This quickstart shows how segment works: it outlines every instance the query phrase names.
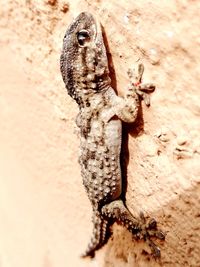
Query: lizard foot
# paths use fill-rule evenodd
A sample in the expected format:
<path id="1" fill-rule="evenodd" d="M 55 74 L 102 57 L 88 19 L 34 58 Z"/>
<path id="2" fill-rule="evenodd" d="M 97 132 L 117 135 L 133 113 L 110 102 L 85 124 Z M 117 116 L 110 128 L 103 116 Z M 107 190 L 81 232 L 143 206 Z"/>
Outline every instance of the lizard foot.
<path id="1" fill-rule="evenodd" d="M 128 70 L 128 75 L 130 79 L 131 83 L 129 90 L 132 91 L 133 89 L 138 96 L 142 98 L 147 106 L 150 106 L 150 100 L 149 93 L 152 93 L 155 89 L 155 85 L 152 83 L 142 83 L 142 78 L 144 71 L 144 66 L 143 64 L 139 64 L 137 70 L 131 69 Z"/>
<path id="2" fill-rule="evenodd" d="M 153 237 L 157 238 L 161 240 L 165 240 L 165 235 L 162 231 L 157 228 L 157 223 L 155 219 L 151 219 L 148 223 L 147 221 L 142 212 L 141 211 L 140 215 L 142 226 L 141 225 L 141 230 L 139 233 L 139 237 L 143 239 L 149 246 L 152 252 L 152 254 L 155 258 L 159 258 L 161 254 L 160 252 L 160 248 L 151 240 L 151 237 Z"/>

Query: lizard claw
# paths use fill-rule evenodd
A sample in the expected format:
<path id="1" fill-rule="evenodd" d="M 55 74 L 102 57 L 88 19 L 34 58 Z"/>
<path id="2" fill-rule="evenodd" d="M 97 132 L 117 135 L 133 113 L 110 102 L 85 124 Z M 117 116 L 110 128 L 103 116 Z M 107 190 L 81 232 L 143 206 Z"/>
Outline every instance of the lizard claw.
<path id="1" fill-rule="evenodd" d="M 143 213 L 141 212 L 140 214 L 141 222 L 143 226 L 142 225 L 141 238 L 142 238 L 146 241 L 150 248 L 152 252 L 152 254 L 155 258 L 159 258 L 161 254 L 160 252 L 160 248 L 151 240 L 152 237 L 159 238 L 157 239 L 163 240 L 165 239 L 165 235 L 161 230 L 157 229 L 157 222 L 155 219 L 151 219 L 148 223 L 146 220 Z"/>

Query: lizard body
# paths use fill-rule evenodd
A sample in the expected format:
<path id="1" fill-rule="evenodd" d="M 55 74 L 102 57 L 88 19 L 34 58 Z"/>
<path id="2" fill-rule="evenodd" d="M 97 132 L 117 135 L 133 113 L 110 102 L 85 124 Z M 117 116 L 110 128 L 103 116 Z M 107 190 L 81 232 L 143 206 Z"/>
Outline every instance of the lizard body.
<path id="1" fill-rule="evenodd" d="M 84 185 L 92 206 L 93 212 L 93 221 L 94 227 L 92 239 L 84 256 L 94 256 L 95 251 L 100 248 L 106 243 L 110 227 L 115 222 L 124 225 L 130 232 L 147 241 L 151 248 L 154 256 L 160 257 L 160 249 L 151 241 L 151 236 L 156 236 L 161 239 L 164 239 L 164 234 L 157 230 L 156 220 L 146 223 L 143 217 L 135 218 L 126 207 L 121 198 L 122 190 L 122 180 L 120 160 L 122 133 L 122 121 L 129 122 L 134 122 L 138 114 L 139 102 L 139 98 L 142 97 L 147 105 L 149 105 L 148 93 L 154 91 L 154 85 L 141 83 L 142 75 L 144 70 L 143 65 L 139 65 L 136 75 L 130 74 L 132 82 L 127 94 L 124 98 L 117 96 L 111 85 L 109 74 L 108 62 L 100 24 L 90 13 L 83 12 L 73 21 L 67 30 L 63 42 L 63 48 L 60 61 L 61 71 L 63 79 L 69 94 L 77 103 L 79 107 L 79 112 L 76 121 L 80 134 L 80 155 L 79 160 Z"/>

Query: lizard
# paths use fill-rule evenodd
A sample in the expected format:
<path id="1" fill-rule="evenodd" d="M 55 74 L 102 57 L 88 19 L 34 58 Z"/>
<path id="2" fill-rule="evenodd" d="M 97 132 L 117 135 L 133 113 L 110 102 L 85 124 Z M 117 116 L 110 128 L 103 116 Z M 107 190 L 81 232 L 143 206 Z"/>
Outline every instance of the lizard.
<path id="1" fill-rule="evenodd" d="M 63 41 L 63 46 L 60 58 L 60 68 L 63 80 L 69 95 L 78 103 L 79 111 L 76 121 L 79 130 L 80 140 L 80 151 L 79 162 L 81 166 L 81 172 L 83 183 L 92 206 L 93 235 L 86 251 L 82 256 L 85 257 L 89 256 L 94 257 L 96 251 L 102 247 L 107 241 L 110 234 L 110 229 L 114 222 L 126 227 L 136 238 L 145 240 L 151 248 L 152 255 L 156 257 L 161 257 L 160 248 L 153 242 L 152 237 L 165 240 L 165 234 L 157 228 L 157 223 L 155 219 L 151 219 L 147 221 L 142 212 L 138 217 L 132 215 L 126 206 L 122 197 L 122 189 L 123 185 L 120 162 L 122 135 L 122 121 L 129 123 L 134 122 L 137 118 L 140 100 L 143 99 L 147 106 L 150 106 L 149 93 L 153 92 L 155 88 L 154 84 L 146 84 L 142 83 L 142 77 L 144 70 L 144 64 L 139 64 L 135 72 L 131 71 L 128 72 L 131 82 L 125 97 L 119 97 L 111 86 L 111 80 L 109 72 L 108 60 L 100 22 L 91 14 L 87 12 L 82 12 L 72 21 L 65 34 Z"/>

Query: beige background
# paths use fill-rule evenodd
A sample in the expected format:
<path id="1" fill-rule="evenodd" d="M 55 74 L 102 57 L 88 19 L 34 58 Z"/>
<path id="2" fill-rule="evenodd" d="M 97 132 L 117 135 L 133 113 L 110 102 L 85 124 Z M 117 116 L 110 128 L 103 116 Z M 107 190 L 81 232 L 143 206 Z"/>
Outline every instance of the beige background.
<path id="1" fill-rule="evenodd" d="M 99 266 L 104 267 L 119 266 L 200 266 L 200 168 L 199 164 L 200 144 L 199 136 L 200 124 L 199 88 L 200 84 L 200 38 L 199 1 L 113 1 L 83 1 L 40 1 L 24 0 L 6 1 L 0 0 L 0 157 L 0 267 L 34 267 Z M 105 29 L 116 75 L 117 90 L 120 95 L 124 94 L 128 84 L 127 69 L 139 59 L 144 63 L 146 68 L 144 80 L 155 82 L 157 88 L 151 98 L 151 108 L 144 107 L 139 123 L 125 128 L 129 135 L 129 153 L 127 199 L 127 205 L 134 214 L 142 210 L 159 221 L 159 225 L 167 234 L 165 243 L 160 245 L 163 257 L 158 261 L 141 254 L 143 249 L 149 251 L 147 246 L 142 242 L 133 241 L 131 234 L 121 227 L 114 225 L 113 230 L 114 234 L 106 246 L 96 253 L 95 260 L 80 259 L 80 254 L 85 250 L 93 227 L 90 221 L 91 207 L 82 185 L 79 166 L 77 162 L 79 143 L 74 122 L 78 109 L 76 105 L 67 94 L 59 71 L 59 58 L 64 34 L 67 26 L 76 15 L 87 10 L 99 17 Z M 142 119 L 145 124 L 141 130 Z"/>

